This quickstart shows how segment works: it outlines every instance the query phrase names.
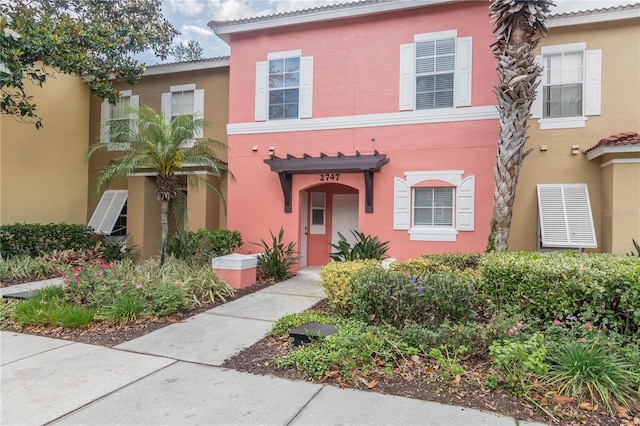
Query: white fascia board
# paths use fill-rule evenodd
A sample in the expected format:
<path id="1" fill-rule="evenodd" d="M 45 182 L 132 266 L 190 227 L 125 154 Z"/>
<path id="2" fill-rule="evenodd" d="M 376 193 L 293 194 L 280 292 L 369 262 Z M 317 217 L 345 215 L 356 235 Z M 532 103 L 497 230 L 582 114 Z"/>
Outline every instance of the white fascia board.
<path id="1" fill-rule="evenodd" d="M 167 64 L 155 66 L 146 69 L 142 75 L 142 76 L 146 76 L 168 74 L 179 72 L 195 71 L 199 70 L 226 67 L 230 66 L 230 59 L 224 59 L 222 60 L 216 60 L 192 62 L 188 63 Z"/>
<path id="2" fill-rule="evenodd" d="M 400 1 L 388 2 L 359 6 L 355 5 L 351 7 L 338 8 L 327 10 L 323 10 L 303 12 L 298 14 L 294 13 L 286 16 L 280 16 L 266 17 L 263 19 L 250 22 L 241 22 L 216 26 L 213 22 L 208 25 L 213 31 L 225 41 L 228 42 L 228 38 L 223 35 L 301 24 L 362 16 L 373 14 L 417 8 L 427 6 L 452 3 L 456 0 L 413 0 L 411 1 Z"/>
<path id="3" fill-rule="evenodd" d="M 480 106 L 478 107 L 453 108 L 374 114 L 304 119 L 287 119 L 262 122 L 234 123 L 227 125 L 227 135 L 234 135 L 268 133 L 278 133 L 319 130 L 329 130 L 419 124 L 468 121 L 499 119 L 499 114 L 496 106 Z"/>
<path id="4" fill-rule="evenodd" d="M 594 150 L 587 153 L 586 154 L 588 160 L 592 160 L 606 154 L 627 153 L 640 153 L 640 145 L 624 145 L 620 146 L 606 146 L 597 148 Z"/>
<path id="5" fill-rule="evenodd" d="M 550 16 L 547 20 L 546 24 L 548 28 L 563 27 L 567 26 L 589 24 L 629 19 L 640 18 L 640 7 L 631 9 L 597 12 L 595 12 L 583 15 L 573 16 L 557 16 L 559 17 Z"/>

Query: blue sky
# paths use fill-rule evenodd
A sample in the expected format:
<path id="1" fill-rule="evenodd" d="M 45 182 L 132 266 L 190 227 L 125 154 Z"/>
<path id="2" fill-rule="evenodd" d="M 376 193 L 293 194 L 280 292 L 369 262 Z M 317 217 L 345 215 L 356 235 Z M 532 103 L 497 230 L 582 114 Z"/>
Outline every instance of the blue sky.
<path id="1" fill-rule="evenodd" d="M 207 27 L 207 23 L 212 20 L 222 21 L 308 8 L 341 2 L 334 0 L 163 0 L 162 13 L 182 35 L 176 37 L 175 43 L 186 43 L 190 40 L 196 40 L 204 49 L 204 57 L 212 57 L 229 55 L 229 46 L 222 41 Z M 562 12 L 591 9 L 616 5 L 634 3 L 639 0 L 555 0 L 556 6 L 553 12 Z M 150 53 L 138 55 L 138 59 L 150 65 L 162 62 Z M 174 58 L 170 57 L 163 62 L 172 62 Z"/>

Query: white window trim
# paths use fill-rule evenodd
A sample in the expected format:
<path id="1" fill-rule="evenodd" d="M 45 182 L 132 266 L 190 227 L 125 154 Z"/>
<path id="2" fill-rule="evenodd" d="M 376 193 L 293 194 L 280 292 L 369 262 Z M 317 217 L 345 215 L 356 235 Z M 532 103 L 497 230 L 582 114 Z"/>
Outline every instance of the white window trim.
<path id="1" fill-rule="evenodd" d="M 88 226 L 93 228 L 96 234 L 110 235 L 112 232 L 117 220 L 120 215 L 127 200 L 128 192 L 127 190 L 106 190 L 103 194 L 91 218 L 88 223 Z"/>
<path id="2" fill-rule="evenodd" d="M 326 234 L 326 193 L 320 192 L 311 192 L 309 199 L 310 204 L 309 209 L 311 216 L 309 221 L 310 225 L 309 230 L 310 234 L 322 234 L 322 235 Z M 318 210 L 322 209 L 323 215 L 323 223 L 320 225 L 316 224 L 315 226 L 312 222 L 313 220 L 313 209 Z M 322 207 L 313 207 L 313 201 L 314 195 L 321 195 L 322 197 L 323 203 Z"/>
<path id="3" fill-rule="evenodd" d="M 474 231 L 475 189 L 475 176 L 469 176 L 463 179 L 464 170 L 451 170 L 447 171 L 412 171 L 404 173 L 406 179 L 394 178 L 394 217 L 393 230 L 407 230 L 412 241 L 456 241 L 459 232 Z M 453 226 L 419 226 L 413 225 L 413 188 L 422 182 L 436 180 L 448 183 L 454 187 L 453 214 Z"/>
<path id="4" fill-rule="evenodd" d="M 302 49 L 278 52 L 272 52 L 267 54 L 267 60 L 256 62 L 255 103 L 254 121 L 258 122 L 281 122 L 290 123 L 293 121 L 312 118 L 313 114 L 313 56 L 302 56 Z M 275 120 L 269 120 L 269 86 L 268 82 L 269 70 L 268 66 L 269 60 L 292 58 L 300 57 L 300 67 L 298 118 L 287 118 Z"/>
<path id="5" fill-rule="evenodd" d="M 110 136 L 108 123 L 111 119 L 111 104 L 105 99 L 101 104 L 100 143 L 110 143 Z M 120 93 L 120 97 L 129 97 L 130 101 L 130 107 L 136 110 L 139 106 L 139 95 L 132 95 L 132 90 L 122 90 Z M 118 144 L 110 144 L 107 148 L 108 151 L 124 151 L 129 149 L 129 144 L 125 143 Z M 132 130 L 135 130 L 137 124 L 135 123 L 136 118 L 133 113 L 130 116 Z"/>
<path id="6" fill-rule="evenodd" d="M 454 93 L 453 108 L 471 106 L 472 82 L 472 37 L 458 37 L 456 29 L 414 35 L 414 43 L 400 45 L 400 77 L 399 100 L 399 111 L 416 111 L 415 106 L 416 91 L 415 84 L 415 46 L 416 42 L 431 41 L 440 39 L 455 38 L 456 44 L 454 75 Z"/>
<path id="7" fill-rule="evenodd" d="M 204 89 L 197 89 L 195 83 L 189 83 L 191 84 L 174 85 L 170 86 L 170 92 L 162 93 L 161 106 L 162 115 L 167 123 L 171 123 L 172 113 L 172 94 L 175 92 L 194 91 L 194 98 L 193 113 L 195 117 L 204 118 Z M 194 130 L 193 138 L 185 140 L 181 145 L 181 148 L 189 148 L 194 146 L 196 138 L 197 139 L 203 138 L 203 128 L 200 127 Z"/>
<path id="8" fill-rule="evenodd" d="M 586 42 L 575 43 L 547 46 L 541 46 L 541 55 L 536 56 L 536 60 L 543 70 L 540 82 L 537 89 L 536 100 L 532 103 L 531 112 L 531 118 L 537 118 L 541 130 L 575 128 L 585 128 L 589 116 L 601 114 L 601 49 L 587 50 Z M 583 78 L 582 82 L 583 92 L 583 109 L 582 116 L 568 117 L 558 117 L 546 118 L 542 117 L 543 111 L 543 90 L 546 77 L 543 58 L 546 55 L 578 51 L 583 51 Z"/>

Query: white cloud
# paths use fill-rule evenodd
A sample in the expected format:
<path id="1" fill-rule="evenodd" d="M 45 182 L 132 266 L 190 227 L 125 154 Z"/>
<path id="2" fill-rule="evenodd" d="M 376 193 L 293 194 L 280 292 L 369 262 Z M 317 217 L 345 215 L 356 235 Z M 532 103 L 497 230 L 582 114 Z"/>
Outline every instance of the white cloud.
<path id="1" fill-rule="evenodd" d="M 206 3 L 201 0 L 164 0 L 163 5 L 167 7 L 167 11 L 180 15 L 195 16 L 199 15 L 205 11 L 206 7 Z"/>
<path id="2" fill-rule="evenodd" d="M 180 30 L 181 34 L 182 34 L 181 39 L 188 39 L 193 36 L 210 37 L 216 35 L 205 26 L 187 25 L 183 25 Z"/>

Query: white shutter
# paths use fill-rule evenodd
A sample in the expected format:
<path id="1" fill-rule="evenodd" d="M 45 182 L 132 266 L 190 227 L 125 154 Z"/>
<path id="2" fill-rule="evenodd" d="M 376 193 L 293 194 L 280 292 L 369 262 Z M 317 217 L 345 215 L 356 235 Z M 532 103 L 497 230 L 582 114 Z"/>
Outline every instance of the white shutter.
<path id="1" fill-rule="evenodd" d="M 194 116 L 203 120 L 204 116 L 204 89 L 198 89 L 194 91 Z M 203 126 L 200 126 L 195 129 L 194 134 L 194 138 L 203 138 Z"/>
<path id="2" fill-rule="evenodd" d="M 585 108 L 585 115 L 601 115 L 601 49 L 596 50 L 590 50 L 586 51 L 585 70 L 585 95 L 586 99 Z"/>
<path id="3" fill-rule="evenodd" d="M 583 184 L 539 184 L 537 187 L 540 231 L 543 247 L 580 248 L 596 248 L 597 246 L 587 185 Z"/>
<path id="4" fill-rule="evenodd" d="M 312 118 L 313 92 L 313 57 L 309 56 L 307 57 L 301 57 L 300 96 L 299 101 L 300 103 L 299 118 Z"/>
<path id="5" fill-rule="evenodd" d="M 465 106 L 471 106 L 472 80 L 472 37 L 457 38 L 455 76 L 455 97 L 454 104 L 456 107 Z"/>
<path id="6" fill-rule="evenodd" d="M 105 99 L 101 104 L 101 111 L 100 134 L 100 143 L 109 143 L 110 141 L 109 125 L 110 115 L 110 106 L 109 102 Z"/>
<path id="7" fill-rule="evenodd" d="M 137 134 L 138 128 L 138 115 L 137 115 L 139 107 L 139 95 L 131 95 L 130 98 L 130 106 L 131 110 L 129 118 L 130 118 L 130 127 L 133 132 Z"/>
<path id="8" fill-rule="evenodd" d="M 109 190 L 105 191 L 88 224 L 88 226 L 93 228 L 95 233 L 104 234 L 108 235 L 112 233 L 113 229 L 118 218 L 127 199 L 127 190 Z"/>
<path id="9" fill-rule="evenodd" d="M 414 110 L 415 104 L 415 81 L 415 43 L 405 44 L 400 46 L 400 76 L 399 99 L 399 111 Z"/>
<path id="10" fill-rule="evenodd" d="M 536 65 L 543 67 L 543 70 L 537 81 L 538 81 L 538 86 L 536 90 L 536 97 L 532 103 L 530 112 L 531 114 L 531 118 L 541 118 L 543 105 L 543 89 L 542 78 L 544 73 L 543 58 L 541 55 L 537 55 L 535 58 Z"/>
<path id="11" fill-rule="evenodd" d="M 406 230 L 410 229 L 410 208 L 411 204 L 410 195 L 410 188 L 406 181 L 400 178 L 394 178 L 394 204 L 393 229 L 398 230 Z"/>
<path id="12" fill-rule="evenodd" d="M 166 123 L 170 123 L 172 114 L 171 108 L 172 102 L 172 96 L 171 91 L 167 93 L 162 93 L 161 98 L 161 113 Z"/>
<path id="13" fill-rule="evenodd" d="M 457 189 L 457 224 L 456 229 L 459 231 L 474 231 L 474 215 L 475 193 L 475 176 L 470 176 L 464 179 L 463 179 Z"/>
<path id="14" fill-rule="evenodd" d="M 256 82 L 255 105 L 255 121 L 266 121 L 268 117 L 268 61 L 256 62 Z"/>

